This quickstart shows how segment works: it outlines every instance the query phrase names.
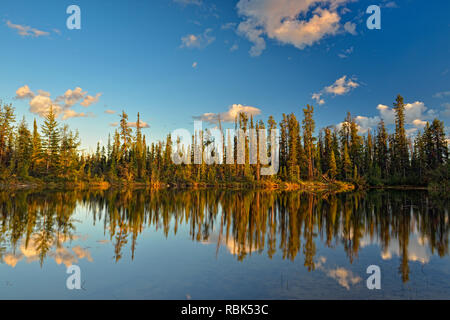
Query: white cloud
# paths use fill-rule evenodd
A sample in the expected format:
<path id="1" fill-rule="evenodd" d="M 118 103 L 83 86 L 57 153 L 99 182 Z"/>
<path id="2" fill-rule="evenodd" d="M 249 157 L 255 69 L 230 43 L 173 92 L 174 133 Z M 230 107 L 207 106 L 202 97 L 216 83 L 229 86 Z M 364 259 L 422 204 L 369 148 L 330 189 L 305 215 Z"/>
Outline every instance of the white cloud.
<path id="1" fill-rule="evenodd" d="M 77 87 L 73 90 L 69 89 L 63 94 L 65 95 L 60 96 L 55 100 L 58 101 L 64 101 L 64 106 L 65 108 L 69 108 L 80 101 L 87 93 L 88 92 L 83 92 L 81 88 Z"/>
<path id="2" fill-rule="evenodd" d="M 222 122 L 234 122 L 239 113 L 245 113 L 249 116 L 253 115 L 254 116 L 261 114 L 261 110 L 258 108 L 250 106 L 245 106 L 241 104 L 234 104 L 229 107 L 228 111 L 219 114 L 215 113 L 205 113 L 200 116 L 194 116 L 193 119 L 201 120 L 213 124 L 218 122 L 219 116 L 221 121 Z"/>
<path id="3" fill-rule="evenodd" d="M 353 89 L 358 87 L 360 85 L 354 81 L 350 79 L 347 79 L 347 77 L 345 74 L 344 76 L 335 81 L 335 83 L 329 86 L 324 89 L 326 93 L 337 95 L 343 95 L 347 93 Z"/>
<path id="4" fill-rule="evenodd" d="M 322 97 L 322 93 L 313 93 L 312 95 L 312 99 L 313 99 L 320 105 L 321 105 L 325 104 L 325 100 L 320 97 Z"/>
<path id="5" fill-rule="evenodd" d="M 69 249 L 71 247 L 63 245 L 65 242 L 77 239 L 77 236 L 68 237 L 64 236 L 57 236 L 55 237 L 51 237 L 45 244 L 49 249 L 47 256 L 48 258 L 52 258 L 58 264 L 63 264 L 67 267 L 79 261 L 78 260 L 85 259 L 90 262 L 94 261 L 88 249 L 84 249 L 78 245 L 72 248 L 73 254 Z M 39 247 L 42 243 L 42 241 L 38 241 L 42 238 L 41 233 L 33 233 L 29 240 L 25 241 L 25 239 L 22 240 L 19 247 L 20 253 L 15 253 L 7 252 L 2 259 L 5 263 L 13 268 L 21 261 L 26 261 L 26 263 L 31 263 L 39 260 L 40 254 L 40 249 Z"/>
<path id="6" fill-rule="evenodd" d="M 427 108 L 423 102 L 415 101 L 417 102 L 409 103 L 405 104 L 405 124 L 414 124 L 413 122 L 418 119 L 431 119 L 436 115 L 434 110 Z M 376 106 L 380 113 L 381 119 L 382 117 L 386 124 L 395 124 L 395 113 L 394 109 L 389 107 L 385 105 L 379 104 L 381 105 Z"/>
<path id="7" fill-rule="evenodd" d="M 150 127 L 148 123 L 144 121 L 140 120 L 140 128 L 148 128 Z M 135 128 L 137 127 L 137 122 L 128 122 L 127 125 L 128 127 Z M 119 122 L 114 122 L 109 124 L 112 127 L 117 127 L 119 124 Z"/>
<path id="8" fill-rule="evenodd" d="M 338 284 L 350 291 L 350 286 L 353 286 L 357 284 L 362 281 L 362 278 L 356 275 L 350 270 L 343 267 L 337 267 L 333 269 L 326 268 L 325 263 L 326 265 L 327 260 L 325 256 L 320 256 L 315 263 L 317 269 L 322 271 L 329 277 L 336 280 Z"/>
<path id="9" fill-rule="evenodd" d="M 180 47 L 183 48 L 203 48 L 211 44 L 215 39 L 215 37 L 210 35 L 212 31 L 212 29 L 206 29 L 203 34 L 199 34 L 195 35 L 193 34 L 189 34 L 181 38 L 182 43 L 181 43 Z"/>
<path id="10" fill-rule="evenodd" d="M 414 119 L 416 120 L 413 120 L 412 124 L 418 128 L 422 128 L 426 125 L 427 121 L 425 121 L 418 119 Z"/>
<path id="11" fill-rule="evenodd" d="M 336 80 L 333 84 L 322 89 L 320 92 L 312 94 L 312 99 L 314 99 L 319 105 L 323 105 L 326 101 L 322 98 L 324 94 L 331 94 L 335 96 L 339 95 L 343 95 L 349 93 L 353 89 L 359 87 L 359 85 L 355 79 L 350 79 L 345 75 L 340 78 Z"/>
<path id="12" fill-rule="evenodd" d="M 62 95 L 53 100 L 52 101 L 50 93 L 39 89 L 37 95 L 31 91 L 28 85 L 24 85 L 16 91 L 16 99 L 25 99 L 29 100 L 29 111 L 42 117 L 45 117 L 52 107 L 56 117 L 62 116 L 62 120 L 66 120 L 70 118 L 79 117 L 89 117 L 94 115 L 91 113 L 85 113 L 83 112 L 79 113 L 70 108 L 81 101 L 80 105 L 87 107 L 96 102 L 97 102 L 102 93 L 98 93 L 95 97 L 89 95 L 79 87 L 77 87 L 73 90 L 69 89 Z"/>
<path id="13" fill-rule="evenodd" d="M 46 92 L 42 92 L 42 94 L 40 93 L 36 95 L 30 100 L 29 105 L 30 106 L 29 111 L 38 115 L 42 117 L 45 117 L 48 112 L 49 112 L 51 107 L 53 107 L 53 111 L 57 117 L 61 114 L 63 108 L 59 105 L 53 102 L 49 96 L 44 93 Z"/>
<path id="14" fill-rule="evenodd" d="M 407 136 L 410 136 L 426 125 L 427 121 L 436 117 L 436 111 L 432 109 L 428 109 L 423 102 L 416 101 L 416 102 L 405 104 L 405 124 L 410 126 L 412 126 L 406 129 Z M 370 129 L 375 128 L 382 119 L 386 125 L 391 125 L 395 124 L 395 113 L 394 108 L 381 104 L 376 107 L 379 113 L 379 116 L 370 117 L 360 116 L 355 117 L 359 132 L 364 134 Z M 339 128 L 341 123 L 336 126 Z"/>
<path id="15" fill-rule="evenodd" d="M 95 96 L 87 95 L 84 99 L 84 100 L 79 104 L 85 107 L 89 107 L 91 105 L 97 103 L 99 99 L 102 94 L 101 93 L 97 93 Z"/>
<path id="16" fill-rule="evenodd" d="M 7 26 L 12 29 L 15 29 L 19 35 L 24 36 L 40 37 L 41 36 L 47 36 L 51 33 L 48 32 L 36 29 L 29 26 L 24 25 L 14 24 L 10 21 L 8 20 L 6 23 Z"/>
<path id="17" fill-rule="evenodd" d="M 34 94 L 30 89 L 28 85 L 24 85 L 24 86 L 19 88 L 16 92 L 16 99 L 29 99 L 34 97 Z"/>
<path id="18" fill-rule="evenodd" d="M 66 120 L 70 118 L 86 117 L 90 117 L 94 115 L 91 113 L 87 113 L 83 112 L 79 113 L 72 109 L 64 109 L 62 113 L 62 120 Z"/>
<path id="19" fill-rule="evenodd" d="M 356 119 L 355 120 L 358 125 L 358 131 L 363 134 L 367 132 L 370 129 L 377 126 L 381 119 L 377 116 L 373 117 L 358 116 L 354 118 Z"/>
<path id="20" fill-rule="evenodd" d="M 394 124 L 395 120 L 395 114 L 393 109 L 385 105 L 381 104 L 380 103 L 377 107 L 377 109 L 379 112 L 381 117 L 387 125 L 388 124 Z"/>
<path id="21" fill-rule="evenodd" d="M 140 128 L 148 128 L 150 127 L 147 122 L 140 120 L 139 125 L 140 123 Z M 130 127 L 136 128 L 137 126 L 137 122 L 129 122 L 128 121 L 127 126 Z"/>
<path id="22" fill-rule="evenodd" d="M 64 108 L 69 108 L 78 103 L 81 101 L 80 105 L 87 107 L 97 102 L 102 94 L 98 92 L 95 96 L 95 97 L 87 94 L 88 92 L 87 91 L 83 91 L 80 87 L 76 87 L 74 90 L 68 89 L 64 94 L 64 95 L 57 97 L 55 101 L 57 102 L 64 101 Z"/>
<path id="23" fill-rule="evenodd" d="M 251 56 L 259 56 L 266 47 L 265 36 L 271 39 L 277 40 L 283 44 L 290 44 L 301 50 L 316 43 L 327 36 L 336 35 L 342 28 L 348 32 L 355 32 L 353 24 L 346 23 L 344 28 L 340 23 L 341 18 L 337 11 L 338 7 L 343 5 L 351 0 L 240 0 L 237 5 L 238 13 L 243 19 L 238 28 L 238 33 L 247 38 L 253 45 L 250 50 Z"/>

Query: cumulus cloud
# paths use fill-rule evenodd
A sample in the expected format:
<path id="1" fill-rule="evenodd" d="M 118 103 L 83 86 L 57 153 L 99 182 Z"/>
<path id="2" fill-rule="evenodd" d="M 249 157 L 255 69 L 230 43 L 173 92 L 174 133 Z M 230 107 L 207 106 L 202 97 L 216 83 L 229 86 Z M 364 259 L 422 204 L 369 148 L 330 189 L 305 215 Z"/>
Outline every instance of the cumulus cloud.
<path id="1" fill-rule="evenodd" d="M 140 120 L 140 128 L 148 128 L 150 127 L 148 123 L 144 121 Z M 135 128 L 137 127 L 137 122 L 128 122 L 127 125 L 128 127 Z M 113 122 L 109 124 L 112 127 L 117 127 L 119 124 L 119 122 Z"/>
<path id="2" fill-rule="evenodd" d="M 62 113 L 62 120 L 66 120 L 70 118 L 88 117 L 92 117 L 93 115 L 92 113 L 88 113 L 82 112 L 79 113 L 75 111 L 72 109 L 64 109 Z"/>
<path id="3" fill-rule="evenodd" d="M 211 35 L 212 29 L 207 29 L 202 33 L 204 34 L 189 34 L 181 38 L 181 42 L 182 42 L 180 46 L 182 48 L 197 48 L 199 49 L 204 48 L 209 45 L 213 42 L 215 41 L 215 37 Z"/>
<path id="4" fill-rule="evenodd" d="M 335 81 L 332 85 L 326 87 L 317 93 L 313 93 L 312 97 L 319 105 L 323 105 L 326 101 L 322 98 L 324 94 L 330 94 L 335 96 L 340 95 L 344 95 L 348 93 L 355 88 L 359 87 L 359 85 L 356 81 L 356 79 L 350 79 L 345 75 Z"/>
<path id="5" fill-rule="evenodd" d="M 430 119 L 436 116 L 436 112 L 432 109 L 428 109 L 423 102 L 418 101 L 411 103 L 405 104 L 405 124 L 414 124 L 415 119 Z M 394 108 L 389 107 L 385 105 L 379 104 L 377 107 L 380 113 L 381 119 L 382 117 L 386 124 L 395 124 L 395 113 Z"/>
<path id="6" fill-rule="evenodd" d="M 69 89 L 63 94 L 65 95 L 60 96 L 55 100 L 58 101 L 64 101 L 64 106 L 65 108 L 69 108 L 80 101 L 87 93 L 88 92 L 83 92 L 81 88 L 77 87 L 73 90 Z"/>
<path id="7" fill-rule="evenodd" d="M 358 127 L 358 131 L 361 133 L 365 133 L 370 129 L 377 126 L 381 119 L 377 116 L 373 117 L 357 116 L 355 119 L 356 124 L 357 122 Z"/>
<path id="8" fill-rule="evenodd" d="M 5 24 L 10 28 L 16 30 L 19 35 L 24 36 L 40 37 L 41 36 L 47 36 L 51 33 L 45 31 L 39 30 L 35 28 L 30 27 L 30 26 L 15 24 L 8 20 Z"/>
<path id="9" fill-rule="evenodd" d="M 412 124 L 418 128 L 420 128 L 418 127 L 422 128 L 426 125 L 427 121 L 425 121 L 418 119 L 414 119 L 416 120 L 413 120 Z"/>
<path id="10" fill-rule="evenodd" d="M 39 92 L 39 93 L 32 98 L 29 103 L 30 109 L 29 107 L 29 111 L 42 117 L 46 116 L 50 110 L 52 108 L 57 117 L 61 114 L 63 108 L 58 104 L 52 101 L 52 100 L 46 92 L 40 91 Z"/>
<path id="11" fill-rule="evenodd" d="M 69 108 L 78 103 L 81 101 L 80 105 L 87 107 L 97 102 L 102 94 L 98 93 L 94 96 L 89 95 L 88 96 L 87 91 L 83 91 L 80 87 L 76 87 L 74 90 L 68 89 L 64 94 L 64 95 L 57 97 L 56 102 L 64 101 L 64 108 Z"/>
<path id="12" fill-rule="evenodd" d="M 351 0 L 240 0 L 237 5 L 238 14 L 244 19 L 238 26 L 238 33 L 248 39 L 253 45 L 250 50 L 250 55 L 255 56 L 259 56 L 266 47 L 266 43 L 265 36 L 270 39 L 274 39 L 283 44 L 290 44 L 301 50 L 316 43 L 327 36 L 336 35 L 342 29 L 351 33 L 355 33 L 355 27 L 353 23 L 340 24 L 341 18 L 336 9 Z"/>
<path id="13" fill-rule="evenodd" d="M 250 106 L 245 106 L 241 104 L 234 104 L 229 107 L 228 111 L 221 113 L 205 113 L 200 116 L 194 116 L 193 119 L 204 121 L 213 124 L 218 122 L 219 118 L 221 122 L 234 122 L 239 113 L 245 113 L 249 116 L 255 116 L 261 114 L 261 110 L 258 108 Z"/>
<path id="14" fill-rule="evenodd" d="M 91 105 L 97 103 L 99 99 L 102 94 L 101 93 L 97 93 L 95 96 L 87 95 L 80 104 L 81 105 L 85 107 L 89 107 Z"/>
<path id="15" fill-rule="evenodd" d="M 343 95 L 347 93 L 353 89 L 358 87 L 360 85 L 354 81 L 350 79 L 349 78 L 348 80 L 346 75 L 345 75 L 334 82 L 331 86 L 325 87 L 324 91 L 327 93 L 337 95 Z"/>
<path id="16" fill-rule="evenodd" d="M 312 95 L 312 99 L 315 100 L 317 104 L 321 105 L 325 104 L 325 100 L 323 99 L 322 98 L 322 93 L 313 93 Z"/>
<path id="17" fill-rule="evenodd" d="M 116 111 L 108 109 L 109 110 L 105 110 L 104 113 L 109 114 L 115 114 L 116 112 Z"/>
<path id="18" fill-rule="evenodd" d="M 16 99 L 30 99 L 34 97 L 34 94 L 30 89 L 28 85 L 24 85 L 24 86 L 17 89 L 16 94 Z"/>
<path id="19" fill-rule="evenodd" d="M 16 91 L 16 99 L 20 99 L 29 100 L 29 111 L 42 117 L 46 116 L 52 107 L 56 117 L 62 117 L 62 120 L 66 120 L 70 118 L 81 117 L 89 117 L 94 115 L 91 113 L 77 112 L 71 108 L 79 102 L 82 106 L 87 107 L 99 100 L 101 93 L 99 93 L 94 96 L 87 95 L 87 91 L 83 91 L 79 86 L 72 90 L 69 89 L 62 95 L 53 100 L 52 101 L 50 93 L 39 89 L 36 94 L 32 92 L 28 85 L 24 85 Z"/>
<path id="20" fill-rule="evenodd" d="M 435 110 L 427 108 L 423 102 L 418 101 L 405 104 L 405 124 L 410 127 L 405 129 L 408 137 L 424 127 L 428 121 L 436 117 L 437 113 Z M 359 132 L 364 134 L 370 129 L 375 129 L 382 119 L 386 125 L 395 125 L 395 109 L 380 103 L 376 108 L 379 112 L 378 116 L 371 117 L 361 116 L 360 115 L 355 117 L 355 122 L 357 123 Z M 343 124 L 341 123 L 337 125 L 338 129 Z"/>

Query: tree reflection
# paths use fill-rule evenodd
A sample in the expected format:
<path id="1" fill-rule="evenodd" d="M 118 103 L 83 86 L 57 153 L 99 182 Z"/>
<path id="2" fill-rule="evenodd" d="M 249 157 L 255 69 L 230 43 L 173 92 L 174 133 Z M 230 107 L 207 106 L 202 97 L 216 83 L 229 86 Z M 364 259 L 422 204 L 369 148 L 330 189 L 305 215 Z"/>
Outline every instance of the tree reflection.
<path id="1" fill-rule="evenodd" d="M 410 237 L 416 237 L 433 252 L 442 257 L 448 254 L 449 224 L 448 201 L 430 198 L 425 192 L 387 192 L 377 191 L 341 194 L 311 194 L 289 191 L 177 190 L 108 190 L 58 192 L 0 192 L 0 257 L 3 262 L 7 249 L 14 254 L 21 244 L 27 251 L 31 246 L 42 265 L 52 246 L 61 247 L 63 242 L 71 239 L 75 232 L 75 208 L 83 205 L 92 216 L 95 225 L 101 223 L 113 246 L 115 262 L 121 261 L 125 249 L 131 251 L 131 258 L 134 259 L 138 246 L 139 235 L 146 229 L 162 230 L 166 238 L 170 233 L 177 234 L 181 226 L 187 226 L 190 238 L 194 241 L 215 244 L 217 253 L 224 247 L 240 261 L 256 252 L 272 258 L 278 253 L 285 259 L 294 261 L 301 251 L 305 267 L 310 271 L 315 269 L 316 254 L 318 241 L 331 248 L 342 247 L 351 263 L 357 258 L 359 250 L 365 245 L 375 242 L 379 244 L 382 252 L 387 256 L 393 246 L 398 248 L 399 262 L 399 272 L 404 283 L 409 281 Z"/>

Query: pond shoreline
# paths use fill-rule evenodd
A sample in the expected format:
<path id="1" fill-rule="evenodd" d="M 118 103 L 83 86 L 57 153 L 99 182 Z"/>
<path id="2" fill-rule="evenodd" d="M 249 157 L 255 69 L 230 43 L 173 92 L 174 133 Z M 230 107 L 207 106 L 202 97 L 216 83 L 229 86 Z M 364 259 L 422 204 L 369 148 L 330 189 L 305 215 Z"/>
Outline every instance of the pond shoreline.
<path id="1" fill-rule="evenodd" d="M 106 189 L 137 188 L 142 189 L 147 188 L 152 190 L 171 189 L 212 189 L 235 190 L 297 191 L 314 192 L 350 192 L 358 190 L 421 190 L 426 191 L 430 189 L 426 186 L 411 186 L 407 185 L 391 186 L 356 186 L 351 183 L 339 181 L 331 182 L 327 183 L 315 181 L 311 182 L 303 181 L 301 183 L 287 182 L 275 183 L 277 182 L 232 182 L 213 184 L 204 182 L 200 183 L 156 183 L 134 182 L 130 183 L 122 182 L 116 182 L 110 183 L 106 181 L 94 182 L 40 182 L 26 182 L 0 183 L 0 190 L 4 191 L 11 190 L 64 190 L 85 189 L 108 190 Z"/>
<path id="2" fill-rule="evenodd" d="M 269 190 L 289 191 L 324 192 L 350 192 L 356 189 L 354 184 L 338 181 L 327 183 L 314 181 L 314 182 L 305 181 L 300 183 L 286 182 L 277 183 L 273 182 L 235 182 L 211 184 L 212 183 L 154 183 L 134 182 L 130 183 L 116 182 L 111 183 L 104 181 L 100 182 L 48 182 L 30 182 L 0 183 L 0 190 L 6 191 L 9 190 L 62 190 L 85 189 L 94 189 L 103 190 L 121 188 L 137 188 L 142 189 L 146 188 L 154 190 L 169 189 L 213 189 L 236 190 Z"/>

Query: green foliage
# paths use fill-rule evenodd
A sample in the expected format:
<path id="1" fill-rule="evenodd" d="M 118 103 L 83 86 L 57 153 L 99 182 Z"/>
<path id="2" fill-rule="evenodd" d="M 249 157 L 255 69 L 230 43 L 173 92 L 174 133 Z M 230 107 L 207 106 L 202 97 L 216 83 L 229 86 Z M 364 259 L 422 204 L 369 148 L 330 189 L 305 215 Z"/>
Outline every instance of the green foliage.
<path id="1" fill-rule="evenodd" d="M 179 138 L 168 135 L 165 140 L 147 144 L 146 137 L 143 133 L 139 113 L 133 130 L 128 121 L 128 115 L 122 111 L 119 128 L 108 139 L 106 147 L 98 144 L 95 152 L 90 154 L 79 152 L 80 142 L 78 132 L 71 131 L 67 125 L 61 126 L 52 107 L 45 116 L 40 132 L 35 119 L 31 133 L 24 119 L 15 127 L 14 108 L 10 105 L 0 105 L 0 181 L 8 181 L 38 179 L 48 182 L 78 182 L 143 183 L 155 185 L 168 184 L 229 184 L 242 183 L 266 185 L 284 182 L 303 183 L 302 180 L 341 180 L 360 185 L 429 185 L 434 190 L 448 190 L 448 149 L 444 123 L 436 119 L 431 124 L 427 123 L 414 139 L 407 138 L 405 131 L 404 99 L 399 95 L 394 104 L 396 117 L 395 132 L 389 135 L 382 120 L 375 133 L 369 131 L 365 136 L 361 135 L 355 120 L 349 112 L 343 122 L 335 128 L 327 127 L 320 131 L 318 138 L 314 137 L 315 123 L 313 117 L 314 107 L 309 105 L 304 108 L 301 125 L 295 114 L 284 115 L 279 125 L 280 168 L 275 176 L 259 176 L 263 165 L 258 151 L 255 163 L 250 163 L 250 145 L 256 141 L 248 135 L 250 129 L 256 129 L 257 151 L 261 147 L 258 142 L 264 139 L 270 144 L 270 130 L 276 129 L 277 124 L 271 115 L 267 122 L 255 121 L 245 113 L 237 114 L 234 128 L 244 131 L 244 150 L 237 152 L 237 138 L 226 138 L 226 145 L 232 144 L 233 148 L 219 150 L 213 136 L 206 131 L 195 132 L 189 145 L 184 145 L 179 149 Z M 214 158 L 223 152 L 223 164 L 196 164 L 194 160 Z M 172 160 L 173 151 L 185 155 L 183 164 L 175 165 Z M 267 137 L 261 137 L 258 129 L 267 129 Z M 237 164 L 238 155 L 245 160 L 245 164 Z M 269 144 L 266 150 L 267 157 L 271 157 Z M 219 120 L 219 130 L 223 130 Z"/>

